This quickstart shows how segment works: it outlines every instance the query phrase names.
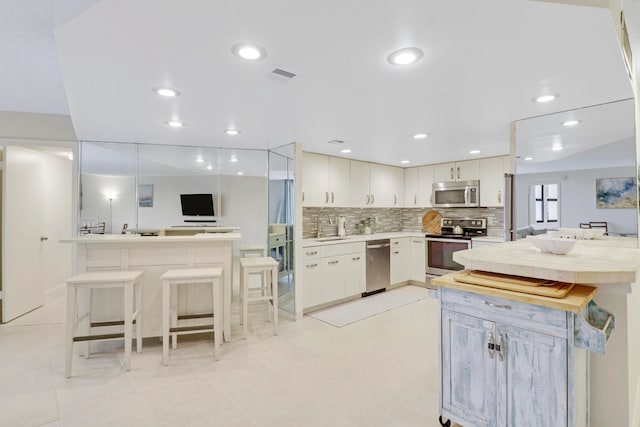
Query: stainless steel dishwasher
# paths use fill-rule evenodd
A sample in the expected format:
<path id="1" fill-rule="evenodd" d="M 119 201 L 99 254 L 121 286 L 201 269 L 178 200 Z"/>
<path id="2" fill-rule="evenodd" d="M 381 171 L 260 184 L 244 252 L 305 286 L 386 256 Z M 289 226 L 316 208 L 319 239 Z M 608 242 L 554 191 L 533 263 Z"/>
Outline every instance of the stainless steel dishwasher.
<path id="1" fill-rule="evenodd" d="M 375 293 L 382 292 L 390 285 L 390 239 L 383 239 L 381 240 L 371 240 L 366 243 L 366 291 L 361 295 L 364 297 Z"/>

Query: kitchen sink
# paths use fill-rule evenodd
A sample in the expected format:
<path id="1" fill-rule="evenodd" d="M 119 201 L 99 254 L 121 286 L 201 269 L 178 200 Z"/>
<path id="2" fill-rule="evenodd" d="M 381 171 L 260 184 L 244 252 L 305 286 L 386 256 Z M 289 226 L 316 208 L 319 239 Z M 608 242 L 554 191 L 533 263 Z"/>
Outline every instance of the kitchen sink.
<path id="1" fill-rule="evenodd" d="M 328 241 L 345 240 L 350 238 L 351 237 L 329 236 L 331 237 L 328 237 L 318 238 L 314 240 L 321 242 L 326 241 Z"/>

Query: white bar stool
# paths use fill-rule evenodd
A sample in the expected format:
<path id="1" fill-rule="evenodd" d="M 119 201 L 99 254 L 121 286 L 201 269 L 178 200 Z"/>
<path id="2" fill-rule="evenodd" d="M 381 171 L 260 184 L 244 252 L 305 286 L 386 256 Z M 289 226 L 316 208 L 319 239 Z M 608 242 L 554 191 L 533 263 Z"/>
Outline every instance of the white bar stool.
<path id="1" fill-rule="evenodd" d="M 271 257 L 248 257 L 239 259 L 240 267 L 240 297 L 242 306 L 241 315 L 241 322 L 243 325 L 243 336 L 246 340 L 247 333 L 248 313 L 248 303 L 260 301 L 272 301 L 273 307 L 273 317 L 274 335 L 277 335 L 278 311 L 278 269 L 279 263 Z M 266 279 L 262 286 L 258 288 L 249 288 L 249 276 L 252 274 L 264 274 L 269 272 L 272 274 L 266 274 Z M 249 291 L 258 289 L 264 290 L 266 287 L 266 295 L 254 296 L 250 296 Z"/>
<path id="2" fill-rule="evenodd" d="M 136 327 L 136 350 L 139 354 L 142 350 L 142 281 L 143 273 L 139 271 L 97 271 L 81 273 L 66 280 L 67 286 L 66 354 L 65 375 L 68 379 L 71 375 L 73 346 L 74 342 L 82 342 L 86 343 L 84 354 L 89 357 L 89 341 L 96 340 L 103 340 L 124 339 L 125 352 L 124 359 L 124 370 L 130 370 L 130 364 L 132 344 L 132 332 L 134 320 Z M 123 305 L 124 321 L 91 322 L 91 290 L 102 288 L 123 288 Z M 98 335 L 90 335 L 91 328 L 96 327 L 115 326 L 124 325 L 124 332 Z M 87 310 L 82 316 L 78 316 L 78 290 L 85 290 L 84 299 Z M 80 323 L 85 334 L 80 336 L 76 335 Z M 134 309 L 134 290 L 135 292 L 135 312 Z"/>
<path id="3" fill-rule="evenodd" d="M 162 282 L 162 310 L 163 350 L 162 361 L 163 365 L 167 365 L 168 361 L 169 335 L 173 338 L 172 349 L 177 349 L 177 335 L 208 332 L 214 331 L 214 354 L 215 360 L 219 360 L 219 347 L 222 340 L 222 284 L 223 268 L 193 268 L 168 270 L 161 276 Z M 212 313 L 198 314 L 186 314 L 178 317 L 177 308 L 177 286 L 198 283 L 210 284 L 212 288 Z M 202 318 L 213 317 L 212 324 L 179 327 L 177 324 L 179 320 Z"/>

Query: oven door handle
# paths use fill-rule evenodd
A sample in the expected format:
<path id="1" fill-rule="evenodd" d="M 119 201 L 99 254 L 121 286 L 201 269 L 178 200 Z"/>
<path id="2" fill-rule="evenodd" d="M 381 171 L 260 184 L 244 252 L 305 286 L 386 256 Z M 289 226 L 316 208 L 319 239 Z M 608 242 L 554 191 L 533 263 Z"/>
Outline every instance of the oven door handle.
<path id="1" fill-rule="evenodd" d="M 428 242 L 429 241 L 437 242 L 454 243 L 466 243 L 469 248 L 471 247 L 471 239 L 456 239 L 433 237 L 427 237 L 424 239 Z"/>

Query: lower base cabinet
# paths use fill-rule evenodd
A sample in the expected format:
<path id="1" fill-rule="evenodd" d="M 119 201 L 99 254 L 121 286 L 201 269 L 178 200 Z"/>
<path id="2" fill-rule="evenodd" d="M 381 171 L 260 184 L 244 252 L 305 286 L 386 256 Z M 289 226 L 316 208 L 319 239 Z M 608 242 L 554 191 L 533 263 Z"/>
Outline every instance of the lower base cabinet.
<path id="1" fill-rule="evenodd" d="M 568 427 L 587 426 L 588 376 L 587 351 L 574 345 L 574 317 L 575 313 L 446 288 L 440 288 L 440 364 L 441 386 L 440 394 L 442 419 L 449 419 L 465 426 L 491 427 L 498 426 L 521 427 Z"/>
<path id="2" fill-rule="evenodd" d="M 305 248 L 303 252 L 304 256 L 303 284 L 303 309 L 327 303 L 360 294 L 366 290 L 366 267 L 365 246 L 364 242 L 354 243 L 338 244 Z"/>

